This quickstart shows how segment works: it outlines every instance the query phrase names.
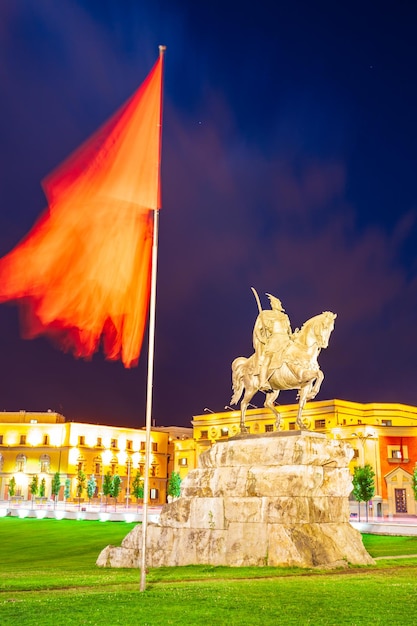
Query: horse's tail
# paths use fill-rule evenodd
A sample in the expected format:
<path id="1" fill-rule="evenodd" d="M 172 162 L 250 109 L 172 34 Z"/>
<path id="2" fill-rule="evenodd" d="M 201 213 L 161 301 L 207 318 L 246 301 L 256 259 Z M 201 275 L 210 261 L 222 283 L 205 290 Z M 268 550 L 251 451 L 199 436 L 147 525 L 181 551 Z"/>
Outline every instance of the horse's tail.
<path id="1" fill-rule="evenodd" d="M 232 363 L 232 388 L 234 393 L 231 399 L 230 404 L 237 404 L 242 395 L 244 389 L 243 376 L 243 369 L 248 359 L 245 357 L 237 357 Z"/>

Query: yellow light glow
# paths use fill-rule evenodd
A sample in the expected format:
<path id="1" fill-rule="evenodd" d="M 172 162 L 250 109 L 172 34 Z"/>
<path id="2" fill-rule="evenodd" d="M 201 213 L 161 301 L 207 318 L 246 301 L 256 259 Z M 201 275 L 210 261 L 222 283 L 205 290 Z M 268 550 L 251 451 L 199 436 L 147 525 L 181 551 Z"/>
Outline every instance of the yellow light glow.
<path id="1" fill-rule="evenodd" d="M 103 465 L 109 465 L 110 462 L 112 458 L 113 454 L 111 451 L 111 450 L 106 449 L 108 450 L 104 450 L 101 456 L 102 456 Z"/>
<path id="2" fill-rule="evenodd" d="M 40 429 L 39 428 L 35 428 L 30 430 L 27 436 L 27 442 L 29 445 L 36 446 L 40 445 L 42 441 L 42 433 Z"/>
<path id="3" fill-rule="evenodd" d="M 125 465 L 127 460 L 127 453 L 124 451 L 122 451 L 117 454 L 118 462 L 121 465 Z"/>

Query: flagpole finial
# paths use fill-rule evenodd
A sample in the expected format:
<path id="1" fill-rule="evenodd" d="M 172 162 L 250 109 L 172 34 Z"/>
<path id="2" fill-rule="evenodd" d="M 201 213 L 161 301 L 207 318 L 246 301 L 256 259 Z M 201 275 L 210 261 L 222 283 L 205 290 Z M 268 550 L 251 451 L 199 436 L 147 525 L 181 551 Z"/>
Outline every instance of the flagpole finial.
<path id="1" fill-rule="evenodd" d="M 163 54 L 166 50 L 166 46 L 163 45 L 159 45 L 159 48 L 160 56 L 164 55 Z"/>

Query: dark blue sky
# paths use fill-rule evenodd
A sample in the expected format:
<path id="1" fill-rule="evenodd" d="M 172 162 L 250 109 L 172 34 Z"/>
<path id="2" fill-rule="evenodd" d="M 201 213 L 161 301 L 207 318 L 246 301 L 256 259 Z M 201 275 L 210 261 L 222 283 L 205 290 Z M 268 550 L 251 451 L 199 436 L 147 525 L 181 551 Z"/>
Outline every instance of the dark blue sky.
<path id="1" fill-rule="evenodd" d="M 385 10 L 376 2 L 224 2 L 79 0 L 3 0 L 0 6 L 0 138 L 0 255 L 4 255 L 26 234 L 46 204 L 39 182 L 119 107 L 144 79 L 158 56 L 158 44 L 166 44 L 162 181 L 154 397 L 154 418 L 158 424 L 189 424 L 193 414 L 221 409 L 230 401 L 230 362 L 237 356 L 251 354 L 252 327 L 258 310 L 249 287 L 280 297 L 294 327 L 326 309 L 338 314 L 329 348 L 319 356 L 325 379 L 318 399 L 339 398 L 363 402 L 390 401 L 417 404 L 417 322 L 417 186 L 417 46 L 415 38 L 417 8 L 406 2 Z M 54 349 L 45 339 L 21 340 L 16 307 L 0 305 L 0 410 L 59 410 L 70 419 L 141 426 L 145 422 L 146 350 L 137 368 L 129 371 L 97 354 L 91 362 L 78 361 Z M 295 402 L 295 392 L 282 392 L 281 403 Z"/>

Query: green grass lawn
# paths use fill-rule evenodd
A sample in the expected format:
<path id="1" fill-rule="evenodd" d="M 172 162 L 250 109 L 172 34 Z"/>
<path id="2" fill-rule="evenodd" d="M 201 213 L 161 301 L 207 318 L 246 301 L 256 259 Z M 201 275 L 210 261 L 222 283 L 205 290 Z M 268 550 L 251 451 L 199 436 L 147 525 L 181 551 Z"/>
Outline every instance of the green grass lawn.
<path id="1" fill-rule="evenodd" d="M 118 545 L 133 525 L 124 523 L 0 518 L 0 625 L 5 625 L 116 625 L 203 625 L 252 626 L 277 625 L 351 626 L 370 624 L 382 626 L 413 625 L 417 623 L 417 596 L 415 589 L 417 558 L 380 561 L 374 566 L 327 572 L 312 570 L 269 568 L 188 567 L 151 569 L 147 575 L 147 590 L 139 593 L 139 570 L 98 569 L 94 564 L 101 549 L 108 544 Z M 417 538 L 365 535 L 364 544 L 373 556 L 417 555 Z"/>

